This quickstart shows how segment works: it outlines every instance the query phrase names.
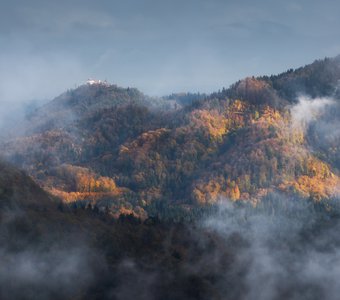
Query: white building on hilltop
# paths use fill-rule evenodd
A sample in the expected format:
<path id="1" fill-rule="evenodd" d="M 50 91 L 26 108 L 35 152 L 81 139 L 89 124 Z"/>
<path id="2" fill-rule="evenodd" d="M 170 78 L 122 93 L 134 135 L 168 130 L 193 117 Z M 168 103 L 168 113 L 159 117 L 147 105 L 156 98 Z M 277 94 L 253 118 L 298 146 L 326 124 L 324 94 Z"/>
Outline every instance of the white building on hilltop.
<path id="1" fill-rule="evenodd" d="M 91 85 L 108 85 L 108 82 L 106 80 L 104 81 L 93 79 L 91 78 L 87 80 L 86 83 L 86 84 Z"/>

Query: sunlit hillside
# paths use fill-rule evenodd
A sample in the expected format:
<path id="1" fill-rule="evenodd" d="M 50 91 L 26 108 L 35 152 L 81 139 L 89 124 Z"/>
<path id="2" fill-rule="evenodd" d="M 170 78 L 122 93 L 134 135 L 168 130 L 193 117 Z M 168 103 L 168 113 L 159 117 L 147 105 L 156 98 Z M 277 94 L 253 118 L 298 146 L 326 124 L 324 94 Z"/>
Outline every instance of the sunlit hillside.
<path id="1" fill-rule="evenodd" d="M 183 214 L 198 207 L 213 205 L 222 199 L 250 201 L 255 206 L 263 197 L 275 191 L 309 200 L 318 201 L 335 197 L 339 186 L 339 134 L 326 139 L 320 131 L 319 123 L 328 130 L 337 127 L 339 106 L 337 81 L 340 77 L 339 57 L 315 62 L 305 67 L 276 76 L 244 79 L 221 91 L 210 95 L 174 95 L 162 98 L 152 98 L 145 96 L 136 89 L 124 89 L 105 83 L 88 84 L 67 92 L 31 114 L 23 122 L 26 129 L 25 133 L 2 142 L 1 147 L 4 158 L 24 169 L 46 190 L 66 202 L 81 207 L 90 204 L 108 212 L 117 218 L 121 213 L 135 215 L 144 219 L 149 215 L 154 215 L 160 207 L 177 207 Z M 297 119 L 294 112 L 302 107 L 299 98 L 303 95 L 309 96 L 312 110 L 305 110 L 309 115 L 307 119 Z M 312 96 L 319 99 L 320 105 L 314 108 Z"/>

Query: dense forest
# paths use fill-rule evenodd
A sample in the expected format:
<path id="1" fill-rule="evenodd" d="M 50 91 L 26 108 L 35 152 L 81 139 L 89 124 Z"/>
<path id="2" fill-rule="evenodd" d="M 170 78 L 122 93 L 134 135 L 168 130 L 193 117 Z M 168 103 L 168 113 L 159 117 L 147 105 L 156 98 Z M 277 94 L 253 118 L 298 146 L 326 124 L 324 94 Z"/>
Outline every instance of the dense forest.
<path id="1" fill-rule="evenodd" d="M 151 98 L 132 88 L 125 89 L 105 83 L 87 84 L 66 92 L 46 105 L 30 113 L 16 131 L 22 134 L 4 140 L 1 145 L 1 151 L 6 160 L 25 170 L 48 192 L 75 206 L 91 205 L 109 211 L 116 217 L 123 213 L 142 217 L 157 215 L 162 206 L 172 208 L 180 213 L 216 203 L 222 199 L 249 201 L 255 204 L 265 196 L 276 191 L 316 201 L 333 198 L 339 185 L 339 134 L 333 130 L 339 123 L 338 81 L 340 77 L 340 58 L 319 60 L 295 71 L 290 70 L 277 76 L 244 79 L 225 89 L 211 95 L 189 94 L 175 94 L 161 98 Z M 293 113 L 302 107 L 301 96 L 315 98 L 321 103 L 318 107 L 311 104 L 308 120 L 301 120 Z M 324 135 L 324 131 L 331 132 L 334 136 Z"/>
<path id="2" fill-rule="evenodd" d="M 340 91 L 340 57 L 315 61 L 310 65 L 274 76 L 248 77 L 211 95 L 183 93 L 160 97 L 150 97 L 133 88 L 123 88 L 103 82 L 86 84 L 62 94 L 43 106 L 31 111 L 5 134 L 0 142 L 0 242 L 0 299 L 277 299 L 337 299 L 339 292 L 337 281 L 340 263 L 339 255 L 340 177 Z"/>

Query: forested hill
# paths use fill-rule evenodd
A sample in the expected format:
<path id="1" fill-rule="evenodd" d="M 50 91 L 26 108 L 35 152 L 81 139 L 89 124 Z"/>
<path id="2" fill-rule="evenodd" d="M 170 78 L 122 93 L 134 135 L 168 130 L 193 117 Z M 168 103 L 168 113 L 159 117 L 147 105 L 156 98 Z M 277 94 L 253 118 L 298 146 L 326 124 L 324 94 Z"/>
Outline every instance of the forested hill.
<path id="1" fill-rule="evenodd" d="M 87 84 L 65 93 L 31 114 L 23 123 L 24 134 L 2 142 L 1 151 L 6 159 L 27 171 L 45 190 L 69 203 L 80 206 L 91 204 L 116 216 L 120 214 L 133 214 L 142 218 L 164 211 L 188 212 L 195 208 L 213 204 L 222 199 L 250 201 L 255 204 L 271 193 L 282 193 L 314 201 L 322 201 L 336 196 L 340 187 L 339 170 L 340 165 L 339 152 L 339 104 L 340 57 L 316 61 L 310 65 L 275 76 L 244 79 L 225 89 L 210 95 L 188 94 L 176 94 L 162 98 L 151 98 L 132 88 L 125 89 L 105 83 Z"/>
<path id="2" fill-rule="evenodd" d="M 129 104 L 134 105 L 141 105 L 150 107 L 158 107 L 163 104 L 162 99 L 149 97 L 134 88 L 123 88 L 100 81 L 92 84 L 87 83 L 76 88 L 65 92 L 45 105 L 27 114 L 26 119 L 18 127 L 12 130 L 24 135 L 38 133 L 66 126 L 96 111 Z"/>

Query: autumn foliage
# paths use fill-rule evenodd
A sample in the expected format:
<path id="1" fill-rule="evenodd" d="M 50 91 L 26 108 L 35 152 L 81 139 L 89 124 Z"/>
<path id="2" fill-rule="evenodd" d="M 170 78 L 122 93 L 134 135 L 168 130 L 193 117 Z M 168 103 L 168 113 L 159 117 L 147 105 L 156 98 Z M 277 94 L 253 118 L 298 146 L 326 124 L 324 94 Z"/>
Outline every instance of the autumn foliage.
<path id="1" fill-rule="evenodd" d="M 318 201 L 332 197 L 339 186 L 337 163 L 338 145 L 334 142 L 327 148 L 319 148 L 320 154 L 310 151 L 309 143 L 321 138 L 315 130 L 313 135 L 293 127 L 289 106 L 293 102 L 288 83 L 307 75 L 300 70 L 289 72 L 277 77 L 247 78 L 238 82 L 228 89 L 205 97 L 198 95 L 174 95 L 161 101 L 146 97 L 134 89 L 123 89 L 113 86 L 82 87 L 65 94 L 51 102 L 50 118 L 38 119 L 42 112 L 49 111 L 49 105 L 30 117 L 29 131 L 26 135 L 7 141 L 0 146 L 5 157 L 27 171 L 42 187 L 68 202 L 89 203 L 105 206 L 115 214 L 120 213 L 137 215 L 161 209 L 162 205 L 177 206 L 183 208 L 210 205 L 226 198 L 236 201 L 242 200 L 257 203 L 266 195 L 275 190 Z M 63 115 L 69 116 L 63 125 L 54 120 Z M 311 82 L 306 80 L 306 88 Z M 181 100 L 177 104 L 176 96 Z M 315 68 L 320 67 L 317 61 Z"/>

